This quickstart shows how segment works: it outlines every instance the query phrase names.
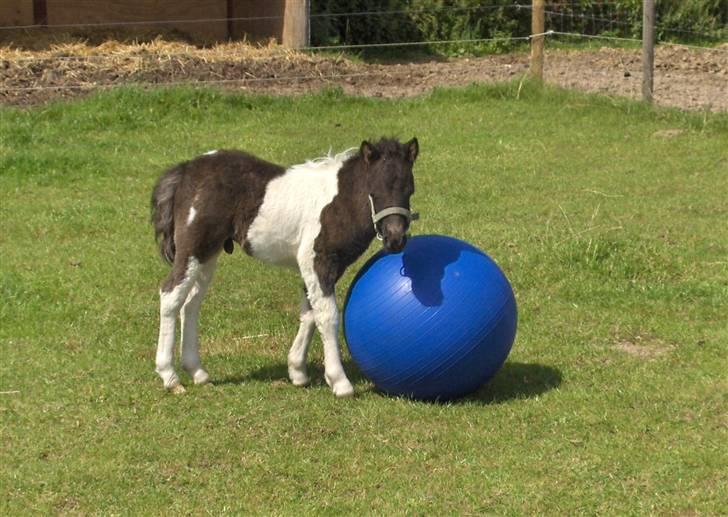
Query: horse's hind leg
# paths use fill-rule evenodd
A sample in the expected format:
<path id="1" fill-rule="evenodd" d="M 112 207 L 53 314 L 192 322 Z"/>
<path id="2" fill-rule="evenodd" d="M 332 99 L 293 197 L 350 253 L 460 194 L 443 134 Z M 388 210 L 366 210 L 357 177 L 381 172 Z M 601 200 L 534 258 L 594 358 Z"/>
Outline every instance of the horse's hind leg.
<path id="1" fill-rule="evenodd" d="M 289 377 L 292 383 L 297 386 L 306 386 L 309 382 L 309 377 L 307 372 L 306 359 L 308 350 L 315 328 L 315 322 L 313 310 L 308 299 L 306 292 L 304 291 L 303 297 L 301 305 L 299 330 L 294 340 L 288 356 L 288 369 Z"/>
<path id="2" fill-rule="evenodd" d="M 156 371 L 162 379 L 165 388 L 177 392 L 185 391 L 173 366 L 174 356 L 175 332 L 177 315 L 182 307 L 200 272 L 200 263 L 195 257 L 190 257 L 177 253 L 172 270 L 165 281 L 160 292 L 160 326 L 158 344 L 156 356 Z"/>
<path id="3" fill-rule="evenodd" d="M 200 265 L 196 281 L 192 287 L 180 312 L 181 320 L 181 361 L 183 369 L 191 376 L 195 384 L 206 384 L 209 380 L 209 374 L 202 368 L 199 353 L 199 347 L 198 324 L 201 305 L 212 279 L 216 267 L 217 255 Z"/>

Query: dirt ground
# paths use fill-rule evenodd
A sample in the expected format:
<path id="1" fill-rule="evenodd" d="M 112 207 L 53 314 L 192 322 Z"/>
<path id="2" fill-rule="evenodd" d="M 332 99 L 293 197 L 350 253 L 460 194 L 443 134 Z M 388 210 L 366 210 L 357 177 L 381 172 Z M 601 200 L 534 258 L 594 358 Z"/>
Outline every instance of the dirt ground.
<path id="1" fill-rule="evenodd" d="M 101 88 L 130 83 L 153 84 L 213 84 L 232 89 L 270 94 L 292 94 L 315 91 L 327 86 L 340 86 L 348 93 L 370 96 L 395 97 L 418 95 L 438 86 L 452 86 L 520 78 L 528 71 L 528 54 L 521 53 L 472 58 L 393 63 L 367 63 L 338 56 L 294 52 L 276 47 L 255 48 L 241 43 L 231 43 L 207 49 L 198 48 L 181 43 L 155 41 L 136 45 L 108 42 L 94 47 L 79 43 L 64 44 L 42 51 L 17 50 L 0 46 L 0 103 L 23 106 L 42 104 L 50 100 L 76 97 Z M 705 50 L 673 45 L 660 46 L 656 51 L 655 100 L 657 104 L 695 110 L 728 111 L 728 43 L 713 49 Z M 547 51 L 545 62 L 545 81 L 565 87 L 610 95 L 639 98 L 641 94 L 641 59 L 639 50 L 602 48 L 576 51 L 558 50 Z"/>

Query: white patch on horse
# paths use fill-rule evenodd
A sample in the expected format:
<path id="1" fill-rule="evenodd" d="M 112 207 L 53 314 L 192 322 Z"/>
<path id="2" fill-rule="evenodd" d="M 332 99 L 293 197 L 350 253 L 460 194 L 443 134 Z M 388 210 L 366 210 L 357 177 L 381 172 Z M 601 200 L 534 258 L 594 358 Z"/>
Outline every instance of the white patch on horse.
<path id="1" fill-rule="evenodd" d="M 196 216 L 197 212 L 194 206 L 190 206 L 190 208 L 187 220 L 187 224 L 188 226 L 192 224 Z"/>
<path id="2" fill-rule="evenodd" d="M 283 175 L 269 182 L 258 214 L 249 228 L 246 238 L 253 256 L 263 261 L 279 265 L 298 268 L 306 286 L 309 300 L 313 310 L 303 314 L 298 334 L 289 354 L 289 376 L 294 384 L 303 385 L 309 381 L 305 367 L 305 358 L 314 325 L 319 329 L 324 347 L 325 378 L 335 395 L 340 397 L 353 395 L 353 388 L 343 369 L 338 342 L 338 312 L 334 296 L 324 294 L 314 267 L 315 256 L 314 242 L 321 230 L 320 213 L 334 198 L 338 192 L 338 173 L 344 163 L 352 154 L 352 149 L 333 156 L 329 156 L 290 167 Z"/>
<path id="3" fill-rule="evenodd" d="M 205 155 L 213 155 L 219 152 L 217 151 L 219 150 L 211 150 L 204 153 L 202 154 Z"/>
<path id="4" fill-rule="evenodd" d="M 338 172 L 344 163 L 352 154 L 352 149 L 333 156 L 329 156 L 290 167 L 283 175 L 270 181 L 267 186 L 264 198 L 256 218 L 250 226 L 246 238 L 254 257 L 266 262 L 289 267 L 296 268 L 300 265 L 299 257 L 302 253 L 311 255 L 310 262 L 313 263 L 313 242 L 320 232 L 320 215 L 323 208 L 329 204 L 338 192 Z"/>

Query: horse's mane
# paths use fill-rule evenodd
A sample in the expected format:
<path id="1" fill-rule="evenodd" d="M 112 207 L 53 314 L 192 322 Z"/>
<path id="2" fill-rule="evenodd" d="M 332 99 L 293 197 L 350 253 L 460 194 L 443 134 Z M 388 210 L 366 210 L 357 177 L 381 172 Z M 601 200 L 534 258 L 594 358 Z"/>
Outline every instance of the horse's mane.
<path id="1" fill-rule="evenodd" d="M 350 148 L 336 154 L 332 154 L 331 148 L 326 156 L 316 158 L 307 161 L 301 164 L 294 165 L 289 168 L 290 171 L 301 170 L 319 170 L 334 167 L 338 169 L 349 159 L 356 155 L 359 150 L 356 148 Z"/>

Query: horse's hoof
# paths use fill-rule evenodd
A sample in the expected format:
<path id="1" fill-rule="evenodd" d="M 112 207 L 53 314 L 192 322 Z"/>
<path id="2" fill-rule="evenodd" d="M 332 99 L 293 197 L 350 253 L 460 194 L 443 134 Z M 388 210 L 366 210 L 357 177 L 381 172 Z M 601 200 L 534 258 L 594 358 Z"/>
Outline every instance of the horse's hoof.
<path id="1" fill-rule="evenodd" d="M 169 388 L 169 392 L 175 395 L 179 395 L 183 394 L 187 391 L 186 390 L 183 385 L 179 384 L 177 384 Z"/>
<path id="2" fill-rule="evenodd" d="M 352 385 L 348 382 L 348 386 L 336 386 L 332 389 L 334 393 L 337 398 L 346 398 L 354 396 L 354 390 Z"/>
<path id="3" fill-rule="evenodd" d="M 194 373 L 193 378 L 194 384 L 198 385 L 202 385 L 210 383 L 210 379 L 209 374 L 204 370 L 200 369 Z"/>
<path id="4" fill-rule="evenodd" d="M 328 375 L 324 375 L 325 379 L 327 383 L 331 388 L 335 396 L 339 398 L 350 397 L 354 396 L 354 391 L 353 387 L 350 382 L 345 376 L 333 382 Z"/>
<path id="5" fill-rule="evenodd" d="M 295 368 L 289 367 L 288 374 L 289 372 L 289 378 L 294 386 L 303 387 L 309 385 L 310 379 L 306 372 Z"/>
<path id="6" fill-rule="evenodd" d="M 163 382 L 164 388 L 169 391 L 172 391 L 176 388 L 181 386 L 180 380 L 174 369 L 170 368 L 157 368 L 155 371 L 159 374 Z"/>
<path id="7" fill-rule="evenodd" d="M 310 383 L 310 378 L 306 376 L 299 378 L 292 378 L 291 381 L 294 386 L 301 387 L 305 387 L 309 385 Z"/>

